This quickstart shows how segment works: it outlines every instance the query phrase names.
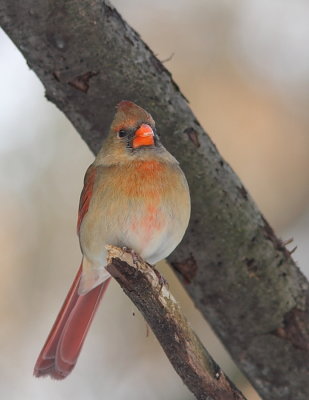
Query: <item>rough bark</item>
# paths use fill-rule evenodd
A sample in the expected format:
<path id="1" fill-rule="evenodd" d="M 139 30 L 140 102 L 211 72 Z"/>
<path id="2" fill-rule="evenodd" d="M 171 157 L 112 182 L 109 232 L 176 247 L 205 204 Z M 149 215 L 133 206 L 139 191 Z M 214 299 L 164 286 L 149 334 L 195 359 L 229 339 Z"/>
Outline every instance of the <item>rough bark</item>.
<path id="1" fill-rule="evenodd" d="M 156 336 L 175 370 L 197 399 L 202 400 L 245 400 L 244 396 L 240 393 L 236 387 L 232 384 L 206 350 L 188 323 L 175 299 L 169 291 L 167 283 L 163 281 L 161 276 L 151 266 L 141 259 L 133 259 L 131 251 L 124 251 L 120 248 L 113 246 L 106 246 L 108 250 L 108 264 L 106 268 L 117 281 L 127 295 L 134 303 L 143 315 Z"/>
<path id="2" fill-rule="evenodd" d="M 248 193 L 199 124 L 169 73 L 135 32 L 106 0 L 72 0 L 34 1 L 0 0 L 0 23 L 27 60 L 28 65 L 34 70 L 45 86 L 47 98 L 53 102 L 64 112 L 93 151 L 97 152 L 113 115 L 115 104 L 124 99 L 132 100 L 153 114 L 164 144 L 179 160 L 189 182 L 192 199 L 192 215 L 190 225 L 183 242 L 169 258 L 170 263 L 178 272 L 196 305 L 211 324 L 236 362 L 264 399 L 309 399 L 308 370 L 308 339 L 309 333 L 308 296 L 308 284 L 288 252 L 259 211 Z"/>

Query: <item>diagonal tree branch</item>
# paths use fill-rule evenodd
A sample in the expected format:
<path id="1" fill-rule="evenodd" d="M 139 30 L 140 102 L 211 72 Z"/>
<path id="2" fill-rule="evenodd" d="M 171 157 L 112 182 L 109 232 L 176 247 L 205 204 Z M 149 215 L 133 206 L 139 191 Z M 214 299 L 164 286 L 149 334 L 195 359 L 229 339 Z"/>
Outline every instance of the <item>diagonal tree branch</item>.
<path id="1" fill-rule="evenodd" d="M 175 299 L 170 292 L 166 283 L 161 283 L 161 279 L 151 267 L 141 259 L 134 261 L 130 251 L 126 252 L 116 246 L 106 246 L 108 251 L 108 264 L 106 268 L 117 281 L 127 295 L 135 304 L 141 312 L 152 329 L 176 371 L 197 399 L 204 400 L 246 400 L 243 396 L 229 380 L 208 353 L 188 323 Z"/>
<path id="2" fill-rule="evenodd" d="M 211 324 L 237 363 L 265 400 L 309 399 L 308 374 L 309 300 L 308 283 L 295 264 L 289 253 L 260 213 L 244 187 L 228 165 L 222 158 L 195 118 L 171 76 L 136 33 L 106 0 L 72 0 L 34 1 L 2 0 L 0 4 L 0 24 L 24 55 L 28 63 L 44 84 L 47 98 L 52 101 L 64 112 L 93 151 L 97 152 L 113 115 L 115 104 L 124 99 L 132 100 L 149 111 L 155 119 L 164 143 L 180 162 L 189 182 L 192 199 L 192 216 L 189 228 L 183 242 L 168 259 L 178 272 L 196 305 Z"/>

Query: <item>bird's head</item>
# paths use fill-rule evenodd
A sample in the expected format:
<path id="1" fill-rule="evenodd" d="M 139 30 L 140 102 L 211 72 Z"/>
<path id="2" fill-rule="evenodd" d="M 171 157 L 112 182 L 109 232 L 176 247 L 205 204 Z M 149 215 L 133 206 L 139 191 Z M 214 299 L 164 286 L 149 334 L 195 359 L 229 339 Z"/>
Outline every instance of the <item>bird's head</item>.
<path id="1" fill-rule="evenodd" d="M 105 142 L 104 141 L 102 150 L 106 158 L 107 152 L 115 157 L 123 157 L 136 155 L 138 156 L 149 151 L 146 151 L 161 146 L 159 138 L 156 132 L 155 123 L 151 115 L 142 108 L 130 101 L 122 101 L 117 105 L 115 115 Z"/>
<path id="2" fill-rule="evenodd" d="M 155 146 L 158 138 L 156 134 L 155 123 L 151 115 L 142 108 L 138 106 L 134 103 L 129 101 L 121 101 L 117 106 L 117 110 L 111 126 L 110 135 L 115 142 L 125 143 L 126 147 L 130 149 L 136 150 L 144 147 Z"/>

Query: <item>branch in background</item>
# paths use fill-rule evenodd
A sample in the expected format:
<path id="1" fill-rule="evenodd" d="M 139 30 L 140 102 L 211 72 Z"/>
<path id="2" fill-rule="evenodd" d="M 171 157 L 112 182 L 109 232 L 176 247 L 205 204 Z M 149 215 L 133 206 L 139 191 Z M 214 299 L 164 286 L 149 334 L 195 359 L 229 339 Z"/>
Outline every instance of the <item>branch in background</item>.
<path id="1" fill-rule="evenodd" d="M 189 182 L 192 201 L 192 216 L 188 230 L 183 241 L 168 259 L 185 283 L 185 287 L 195 304 L 210 323 L 236 362 L 265 400 L 309 400 L 308 371 L 309 315 L 308 283 L 295 264 L 288 251 L 265 220 L 238 178 L 217 151 L 215 146 L 199 124 L 170 74 L 140 37 L 121 17 L 117 11 L 109 2 L 101 0 L 28 0 L 24 2 L 16 0 L 0 0 L 0 24 L 23 54 L 28 64 L 38 75 L 46 89 L 46 97 L 53 102 L 63 111 L 92 150 L 97 152 L 113 116 L 115 105 L 122 99 L 132 100 L 150 112 L 156 121 L 163 143 L 180 162 Z"/>
<path id="2" fill-rule="evenodd" d="M 130 251 L 126 251 L 114 246 L 106 246 L 108 253 L 108 264 L 107 269 L 120 285 L 126 294 L 140 311 L 155 334 L 171 363 L 178 374 L 197 399 L 203 400 L 246 400 L 243 396 L 229 380 L 211 357 L 191 328 L 181 311 L 179 306 L 170 292 L 166 283 L 162 283 L 154 269 L 141 259 L 134 260 Z"/>

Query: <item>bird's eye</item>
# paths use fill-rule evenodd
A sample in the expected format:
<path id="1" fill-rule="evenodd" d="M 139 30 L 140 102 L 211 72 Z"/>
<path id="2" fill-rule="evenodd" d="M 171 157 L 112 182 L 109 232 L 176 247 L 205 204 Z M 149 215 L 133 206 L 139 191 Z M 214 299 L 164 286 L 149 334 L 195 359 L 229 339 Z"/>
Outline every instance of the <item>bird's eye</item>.
<path id="1" fill-rule="evenodd" d="M 121 129 L 120 131 L 119 129 L 118 136 L 120 138 L 122 138 L 126 136 L 128 132 L 125 130 Z"/>

